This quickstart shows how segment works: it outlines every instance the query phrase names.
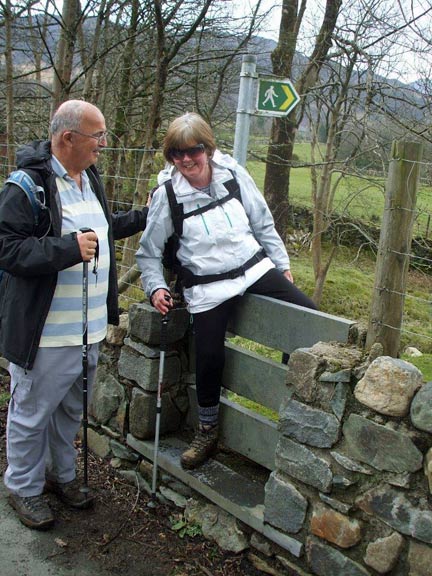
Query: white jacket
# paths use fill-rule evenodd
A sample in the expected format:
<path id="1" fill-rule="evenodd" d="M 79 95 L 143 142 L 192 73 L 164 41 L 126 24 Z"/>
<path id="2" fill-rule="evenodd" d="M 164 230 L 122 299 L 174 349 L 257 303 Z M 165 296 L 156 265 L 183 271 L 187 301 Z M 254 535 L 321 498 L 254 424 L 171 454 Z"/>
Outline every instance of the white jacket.
<path id="1" fill-rule="evenodd" d="M 223 183 L 231 179 L 233 170 L 240 188 L 242 203 L 233 198 L 227 202 L 199 215 L 183 220 L 183 231 L 177 256 L 181 264 L 197 275 L 202 275 L 222 273 L 240 267 L 263 247 L 268 257 L 256 264 L 243 275 L 235 279 L 222 280 L 185 289 L 184 296 L 190 312 L 195 313 L 211 309 L 229 298 L 241 294 L 271 268 L 275 266 L 282 271 L 289 270 L 289 258 L 283 243 L 275 229 L 272 215 L 262 195 L 245 169 L 231 157 L 216 150 L 210 161 L 212 169 L 211 196 L 191 186 L 185 177 L 172 165 L 158 174 L 159 189 L 153 195 L 145 229 L 136 255 L 138 265 L 142 273 L 141 280 L 148 297 L 160 288 L 168 288 L 163 275 L 162 258 L 166 241 L 174 231 L 168 199 L 163 183 L 171 178 L 178 203 L 184 203 L 184 214 L 229 194 Z"/>

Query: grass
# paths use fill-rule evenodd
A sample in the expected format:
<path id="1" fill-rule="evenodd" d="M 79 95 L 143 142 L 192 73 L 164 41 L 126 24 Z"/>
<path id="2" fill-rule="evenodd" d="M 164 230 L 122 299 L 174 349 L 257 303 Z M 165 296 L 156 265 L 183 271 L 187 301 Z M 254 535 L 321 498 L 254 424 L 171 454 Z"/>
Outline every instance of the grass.
<path id="1" fill-rule="evenodd" d="M 360 254 L 348 247 L 341 247 L 335 260 L 332 264 L 326 282 L 321 307 L 322 311 L 367 323 L 374 283 L 375 261 L 374 255 L 366 252 Z M 424 273 L 415 271 L 410 271 L 405 300 L 401 344 L 401 350 L 408 345 L 416 346 L 423 352 L 432 354 L 432 337 L 431 306 L 432 278 Z M 379 225 L 383 213 L 384 201 L 385 179 L 376 177 L 369 181 L 352 176 L 344 178 L 335 196 L 334 208 L 336 212 Z M 290 202 L 294 205 L 312 207 L 310 172 L 308 168 L 292 168 L 290 179 Z M 417 201 L 417 215 L 414 224 L 414 234 L 425 236 L 429 226 L 428 219 L 432 209 L 432 188 L 422 185 L 419 190 Z M 310 253 L 303 252 L 296 258 L 292 258 L 292 268 L 297 285 L 310 295 L 313 291 L 314 281 Z M 263 189 L 265 170 L 265 164 L 258 161 L 250 161 L 247 166 L 259 188 Z M 295 144 L 294 152 L 300 162 L 310 162 L 310 143 L 300 143 Z M 423 369 L 430 375 L 427 361 L 424 356 Z M 266 144 L 257 149 L 261 155 L 265 154 Z M 418 359 L 409 359 L 414 364 Z M 288 247 L 291 256 L 293 251 Z"/>
<path id="2" fill-rule="evenodd" d="M 272 410 L 254 402 L 233 392 L 228 391 L 228 398 L 232 401 L 242 405 L 243 407 L 255 412 L 256 412 L 270 420 L 277 422 L 279 418 L 278 413 Z"/>
<path id="3" fill-rule="evenodd" d="M 426 382 L 432 381 L 432 354 L 425 354 L 419 357 L 412 357 L 402 354 L 401 358 L 409 362 L 417 367 L 421 371 Z"/>

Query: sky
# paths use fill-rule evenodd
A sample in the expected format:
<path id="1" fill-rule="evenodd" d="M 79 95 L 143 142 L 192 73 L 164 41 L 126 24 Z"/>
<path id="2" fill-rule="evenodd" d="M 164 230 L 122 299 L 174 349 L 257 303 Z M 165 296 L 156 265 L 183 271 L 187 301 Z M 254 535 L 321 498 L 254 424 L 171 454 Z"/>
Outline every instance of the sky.
<path id="1" fill-rule="evenodd" d="M 262 0 L 261 4 L 263 13 L 269 12 L 269 16 L 266 20 L 266 26 L 260 33 L 260 35 L 277 41 L 278 37 L 281 14 L 282 0 Z M 241 16 L 250 13 L 257 4 L 257 0 L 232 0 L 233 4 L 233 11 L 235 16 Z"/>
<path id="2" fill-rule="evenodd" d="M 419 24 L 419 27 L 427 27 L 425 34 L 426 41 L 422 41 L 420 36 L 408 33 L 408 29 L 404 30 L 401 41 L 404 45 L 394 44 L 395 63 L 392 68 L 386 68 L 382 73 L 387 77 L 395 79 L 408 83 L 413 82 L 423 75 L 432 75 L 432 34 L 430 30 L 432 21 L 432 0 L 397 0 L 389 4 L 403 16 L 400 16 L 400 24 L 403 25 L 403 18 L 409 19 L 412 15 L 411 9 L 416 16 L 430 9 L 430 11 Z M 266 25 L 259 35 L 278 41 L 281 12 L 282 0 L 262 0 L 262 11 L 271 11 L 266 20 Z M 308 0 L 306 13 L 303 22 L 311 22 L 314 18 L 317 24 L 321 22 L 320 17 L 324 9 L 325 0 Z M 259 0 L 231 0 L 233 4 L 233 14 L 239 16 L 249 13 Z M 375 0 L 361 0 L 357 4 L 358 8 L 365 4 L 373 5 Z M 343 0 L 344 17 L 349 9 L 350 0 Z M 307 34 L 307 29 L 311 30 L 311 37 L 316 33 L 316 28 L 313 33 L 310 25 L 303 26 L 304 38 Z M 414 45 L 418 48 L 417 52 L 413 50 Z M 380 2 L 375 2 L 375 6 L 379 6 Z"/>

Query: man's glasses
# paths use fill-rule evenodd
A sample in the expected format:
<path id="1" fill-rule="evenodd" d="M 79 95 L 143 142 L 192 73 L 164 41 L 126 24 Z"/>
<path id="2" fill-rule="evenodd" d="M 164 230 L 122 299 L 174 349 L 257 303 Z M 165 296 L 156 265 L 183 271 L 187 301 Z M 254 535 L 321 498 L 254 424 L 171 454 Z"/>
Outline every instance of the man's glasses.
<path id="1" fill-rule="evenodd" d="M 182 149 L 174 148 L 170 148 L 170 154 L 173 159 L 183 160 L 186 155 L 191 158 L 194 159 L 204 152 L 205 148 L 204 144 L 198 144 L 194 146 Z"/>
<path id="2" fill-rule="evenodd" d="M 107 131 L 101 132 L 94 134 L 89 134 L 81 132 L 77 130 L 69 130 L 72 132 L 80 135 L 85 137 L 89 137 L 94 139 L 97 140 L 98 144 L 100 144 L 105 140 L 107 139 L 108 133 Z"/>

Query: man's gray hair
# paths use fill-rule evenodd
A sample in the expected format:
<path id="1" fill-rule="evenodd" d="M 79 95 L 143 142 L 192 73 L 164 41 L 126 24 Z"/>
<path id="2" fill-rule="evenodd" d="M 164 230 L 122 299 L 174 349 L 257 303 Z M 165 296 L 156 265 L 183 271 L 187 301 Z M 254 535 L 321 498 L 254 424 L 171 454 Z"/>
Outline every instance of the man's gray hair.
<path id="1" fill-rule="evenodd" d="M 50 133 L 53 135 L 60 133 L 66 130 L 79 130 L 83 113 L 87 103 L 83 101 L 72 100 L 62 103 L 53 116 L 50 127 Z"/>

